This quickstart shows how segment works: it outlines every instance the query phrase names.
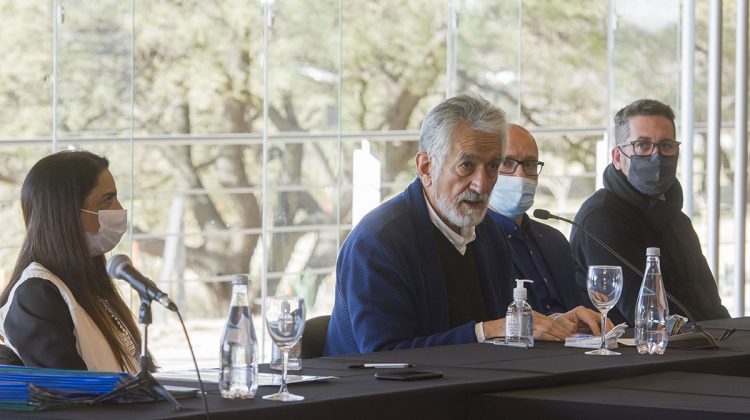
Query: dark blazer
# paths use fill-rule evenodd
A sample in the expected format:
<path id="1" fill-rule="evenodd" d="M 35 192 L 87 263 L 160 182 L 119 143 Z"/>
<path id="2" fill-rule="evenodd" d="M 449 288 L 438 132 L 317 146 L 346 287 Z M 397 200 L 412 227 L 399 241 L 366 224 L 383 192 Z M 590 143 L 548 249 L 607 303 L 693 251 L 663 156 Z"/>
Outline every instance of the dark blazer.
<path id="1" fill-rule="evenodd" d="M 528 236 L 532 239 L 542 255 L 552 279 L 554 286 L 557 291 L 561 306 L 566 311 L 585 304 L 576 284 L 574 264 L 570 245 L 564 235 L 555 228 L 528 218 L 523 224 L 522 228 Z M 513 257 L 512 279 L 529 279 L 540 282 L 542 279 L 533 278 L 530 273 L 525 273 Z M 547 312 L 533 291 L 533 287 L 526 285 L 529 291 L 527 301 L 535 311 L 542 313 Z M 502 216 L 490 210 L 491 215 L 500 229 L 504 228 L 498 219 Z M 506 239 L 509 232 L 503 231 Z M 511 257 L 514 255 L 511 246 Z"/>
<path id="2" fill-rule="evenodd" d="M 327 335 L 325 354 L 330 355 L 373 352 L 383 350 L 476 342 L 475 323 L 483 320 L 472 321 L 453 328 L 449 326 L 448 299 L 443 271 L 438 253 L 436 232 L 430 219 L 420 180 L 418 178 L 403 192 L 375 209 L 363 218 L 346 239 L 338 256 L 337 269 L 336 297 Z M 502 318 L 512 298 L 512 285 L 510 279 L 510 251 L 495 223 L 487 218 L 476 227 L 476 240 L 472 243 L 487 313 L 490 319 Z"/>
<path id="3" fill-rule="evenodd" d="M 14 352 L 6 347 L 2 355 L 4 363 L 22 364 L 28 366 L 64 369 L 87 370 L 87 366 L 78 353 L 74 324 L 68 306 L 56 286 L 49 281 L 39 278 L 31 278 L 18 286 L 3 323 L 6 337 L 14 346 L 18 352 L 18 360 L 14 360 L 8 353 Z"/>

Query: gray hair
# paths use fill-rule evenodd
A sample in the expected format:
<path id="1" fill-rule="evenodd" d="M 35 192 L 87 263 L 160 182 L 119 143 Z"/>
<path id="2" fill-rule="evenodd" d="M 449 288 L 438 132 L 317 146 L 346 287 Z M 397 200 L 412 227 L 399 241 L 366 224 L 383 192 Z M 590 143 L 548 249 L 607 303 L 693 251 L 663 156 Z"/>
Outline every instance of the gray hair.
<path id="1" fill-rule="evenodd" d="M 670 106 L 656 100 L 648 99 L 641 99 L 635 101 L 618 111 L 614 118 L 615 128 L 615 133 L 616 145 L 621 145 L 629 141 L 630 129 L 629 122 L 631 118 L 638 116 L 662 116 L 666 118 L 671 122 L 673 130 L 676 134 L 676 129 L 674 121 L 675 115 Z"/>
<path id="2" fill-rule="evenodd" d="M 479 95 L 467 94 L 463 94 L 447 99 L 428 112 L 421 126 L 419 152 L 425 152 L 435 161 L 433 165 L 438 172 L 443 159 L 447 154 L 451 145 L 451 137 L 456 127 L 462 123 L 468 123 L 473 130 L 496 135 L 500 138 L 501 149 L 504 153 L 507 142 L 507 125 L 505 112 Z"/>

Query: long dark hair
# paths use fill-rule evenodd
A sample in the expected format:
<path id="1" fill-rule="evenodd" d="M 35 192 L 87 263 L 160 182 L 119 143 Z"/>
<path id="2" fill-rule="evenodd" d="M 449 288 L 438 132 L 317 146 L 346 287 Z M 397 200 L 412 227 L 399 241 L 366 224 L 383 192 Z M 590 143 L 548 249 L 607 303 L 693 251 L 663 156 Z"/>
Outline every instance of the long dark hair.
<path id="1" fill-rule="evenodd" d="M 96 186 L 101 173 L 108 169 L 108 159 L 89 152 L 77 150 L 59 152 L 45 157 L 34 165 L 24 180 L 21 193 L 21 205 L 26 228 L 26 234 L 10 281 L 0 296 L 0 306 L 7 302 L 11 290 L 29 264 L 36 262 L 42 265 L 62 280 L 71 291 L 79 304 L 89 315 L 103 334 L 123 369 L 134 370 L 133 357 L 118 337 L 119 329 L 101 298 L 105 300 L 132 337 L 136 350 L 140 353 L 140 334 L 131 313 L 105 269 L 105 259 L 103 255 L 90 257 L 80 214 L 86 198 Z"/>

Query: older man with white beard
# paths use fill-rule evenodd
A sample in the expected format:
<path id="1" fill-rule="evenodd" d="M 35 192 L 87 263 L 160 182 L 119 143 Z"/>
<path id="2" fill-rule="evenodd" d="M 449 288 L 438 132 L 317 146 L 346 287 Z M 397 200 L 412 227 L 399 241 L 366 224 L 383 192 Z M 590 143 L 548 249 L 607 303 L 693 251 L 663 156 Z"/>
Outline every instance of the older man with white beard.
<path id="1" fill-rule="evenodd" d="M 325 349 L 325 355 L 362 353 L 394 349 L 477 342 L 505 335 L 504 313 L 512 298 L 511 259 L 508 244 L 496 224 L 485 217 L 490 193 L 498 176 L 507 137 L 505 113 L 479 96 L 462 95 L 444 101 L 427 114 L 421 128 L 419 151 L 416 156 L 417 178 L 405 191 L 383 204 L 365 216 L 350 234 L 340 251 L 337 263 L 336 301 L 330 321 Z M 534 312 L 534 335 L 537 339 L 562 340 L 573 332 L 578 321 L 574 314 L 565 314 L 556 321 Z M 597 320 L 587 320 L 590 328 L 598 332 Z"/>

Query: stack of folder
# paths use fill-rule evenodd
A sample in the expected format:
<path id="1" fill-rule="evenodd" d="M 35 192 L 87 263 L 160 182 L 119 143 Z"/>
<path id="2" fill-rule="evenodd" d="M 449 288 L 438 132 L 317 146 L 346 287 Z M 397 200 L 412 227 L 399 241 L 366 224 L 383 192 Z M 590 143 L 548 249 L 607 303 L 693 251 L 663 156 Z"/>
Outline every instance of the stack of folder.
<path id="1" fill-rule="evenodd" d="M 0 410 L 32 411 L 75 406 L 90 405 L 96 397 L 106 394 L 122 384 L 132 380 L 132 376 L 128 373 L 51 369 L 0 365 Z"/>

